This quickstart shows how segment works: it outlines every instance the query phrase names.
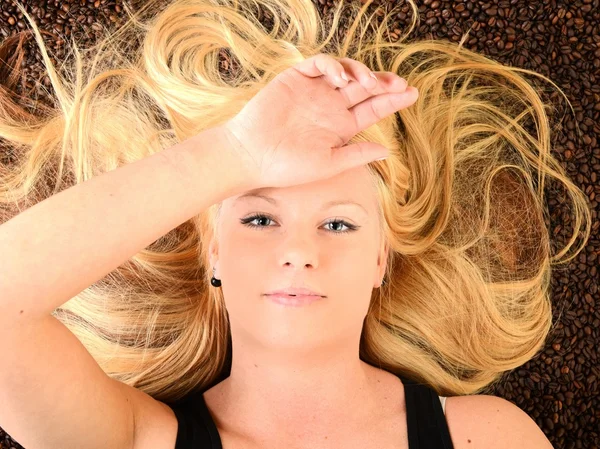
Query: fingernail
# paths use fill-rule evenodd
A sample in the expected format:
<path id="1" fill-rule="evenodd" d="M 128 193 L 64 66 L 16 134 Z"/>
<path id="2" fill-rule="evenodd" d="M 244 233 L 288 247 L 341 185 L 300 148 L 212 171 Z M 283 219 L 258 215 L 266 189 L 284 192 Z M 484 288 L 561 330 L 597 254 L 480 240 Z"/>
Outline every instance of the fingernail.
<path id="1" fill-rule="evenodd" d="M 387 159 L 387 156 L 382 158 L 376 159 L 376 161 L 384 160 Z"/>
<path id="2" fill-rule="evenodd" d="M 376 75 L 372 72 L 370 72 L 370 76 L 374 79 L 377 80 L 377 79 Z"/>
<path id="3" fill-rule="evenodd" d="M 345 72 L 345 71 L 342 70 L 341 75 L 340 75 L 342 79 L 345 79 L 343 80 L 348 81 L 348 78 Z"/>

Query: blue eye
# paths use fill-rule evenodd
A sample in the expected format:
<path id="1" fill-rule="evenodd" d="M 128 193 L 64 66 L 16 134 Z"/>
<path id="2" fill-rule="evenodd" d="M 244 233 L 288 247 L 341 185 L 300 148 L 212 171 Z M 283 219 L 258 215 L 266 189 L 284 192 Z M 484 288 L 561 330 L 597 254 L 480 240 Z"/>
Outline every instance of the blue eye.
<path id="1" fill-rule="evenodd" d="M 253 228 L 264 228 L 270 226 L 263 226 L 259 225 L 251 224 L 252 221 L 259 220 L 273 220 L 273 218 L 267 215 L 263 214 L 256 214 L 240 220 L 240 223 L 248 227 Z M 334 219 L 327 222 L 325 225 L 334 224 L 341 224 L 349 229 L 342 231 L 331 231 L 331 232 L 339 234 L 347 233 L 352 232 L 358 229 L 359 227 L 347 222 L 343 220 Z"/>

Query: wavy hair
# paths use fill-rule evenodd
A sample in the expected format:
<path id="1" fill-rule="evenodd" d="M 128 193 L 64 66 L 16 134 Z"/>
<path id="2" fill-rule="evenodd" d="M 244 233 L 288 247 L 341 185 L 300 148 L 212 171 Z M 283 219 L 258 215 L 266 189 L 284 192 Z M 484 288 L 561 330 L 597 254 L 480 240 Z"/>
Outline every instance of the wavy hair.
<path id="1" fill-rule="evenodd" d="M 394 41 L 385 38 L 389 18 L 397 13 L 396 7 L 381 16 L 366 13 L 371 3 L 341 1 L 322 18 L 310 0 L 177 0 L 165 5 L 153 0 L 112 31 L 105 31 L 97 43 L 83 51 L 71 40 L 61 70 L 52 65 L 41 34 L 30 16 L 18 5 L 30 24 L 52 87 L 53 107 L 37 103 L 33 112 L 17 102 L 11 89 L 19 79 L 23 41 L 29 30 L 3 40 L 0 53 L 11 57 L 0 73 L 0 134 L 4 148 L 0 164 L 0 223 L 65 188 L 151 155 L 228 120 L 280 72 L 319 52 L 359 60 L 375 71 L 394 71 L 420 90 L 417 103 L 378 122 L 350 141 L 374 141 L 390 149 L 390 158 L 367 165 L 377 188 L 384 235 L 390 248 L 384 286 L 374 290 L 361 335 L 360 358 L 370 364 L 429 385 L 443 396 L 488 392 L 506 371 L 519 367 L 540 352 L 553 325 L 549 287 L 552 266 L 569 262 L 584 248 L 591 230 L 591 213 L 585 195 L 569 178 L 551 151 L 553 135 L 548 113 L 556 109 L 542 100 L 539 79 L 547 81 L 569 101 L 553 81 L 531 70 L 505 66 L 463 47 L 468 32 L 458 44 L 440 40 L 406 41 L 418 21 L 418 9 L 411 0 L 412 20 L 409 30 Z M 205 389 L 227 376 L 232 354 L 229 321 L 221 290 L 212 288 L 207 243 L 215 233 L 220 205 L 216 203 L 140 251 L 122 265 L 56 309 L 52 314 L 72 331 L 108 375 L 165 402 L 178 400 L 195 390 Z M 572 204 L 573 236 L 560 251 L 552 247 L 545 221 L 549 217 L 543 193 L 547 182 L 561 183 Z M 340 36 L 338 26 L 342 17 L 349 17 L 347 34 Z"/>

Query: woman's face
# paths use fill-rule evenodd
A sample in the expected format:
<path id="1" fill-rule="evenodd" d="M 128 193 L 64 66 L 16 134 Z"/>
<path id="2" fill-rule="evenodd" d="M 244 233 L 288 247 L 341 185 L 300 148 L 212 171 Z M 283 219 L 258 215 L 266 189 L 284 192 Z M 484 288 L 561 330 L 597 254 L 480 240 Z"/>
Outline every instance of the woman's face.
<path id="1" fill-rule="evenodd" d="M 387 249 L 380 234 L 376 192 L 367 169 L 362 166 L 341 173 L 331 178 L 292 187 L 259 189 L 229 198 L 223 202 L 219 220 L 219 240 L 210 242 L 211 266 L 216 268 L 215 277 L 222 281 L 222 289 L 233 335 L 238 329 L 243 331 L 243 338 L 250 338 L 262 346 L 287 348 L 323 345 L 359 335 L 368 309 L 373 288 L 379 287 L 384 274 Z M 291 286 L 307 288 L 321 293 L 324 298 L 300 307 L 293 307 L 277 304 L 264 295 L 269 292 Z M 346 201 L 357 204 L 329 205 L 326 203 Z M 261 194 L 273 199 L 267 200 L 247 194 Z"/>

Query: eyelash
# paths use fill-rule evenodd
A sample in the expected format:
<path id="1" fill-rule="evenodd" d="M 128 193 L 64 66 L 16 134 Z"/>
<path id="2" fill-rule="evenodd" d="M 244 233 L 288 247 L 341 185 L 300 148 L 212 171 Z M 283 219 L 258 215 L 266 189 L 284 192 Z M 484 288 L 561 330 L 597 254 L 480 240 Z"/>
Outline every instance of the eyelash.
<path id="1" fill-rule="evenodd" d="M 252 228 L 265 228 L 269 226 L 262 226 L 250 224 L 254 220 L 263 218 L 275 221 L 271 216 L 264 214 L 256 214 L 240 220 L 241 223 L 246 226 Z M 332 233 L 337 234 L 341 234 L 348 233 L 352 232 L 356 230 L 360 227 L 347 222 L 343 220 L 334 219 L 327 222 L 325 225 L 333 223 L 341 223 L 350 229 L 343 231 L 331 231 Z"/>

